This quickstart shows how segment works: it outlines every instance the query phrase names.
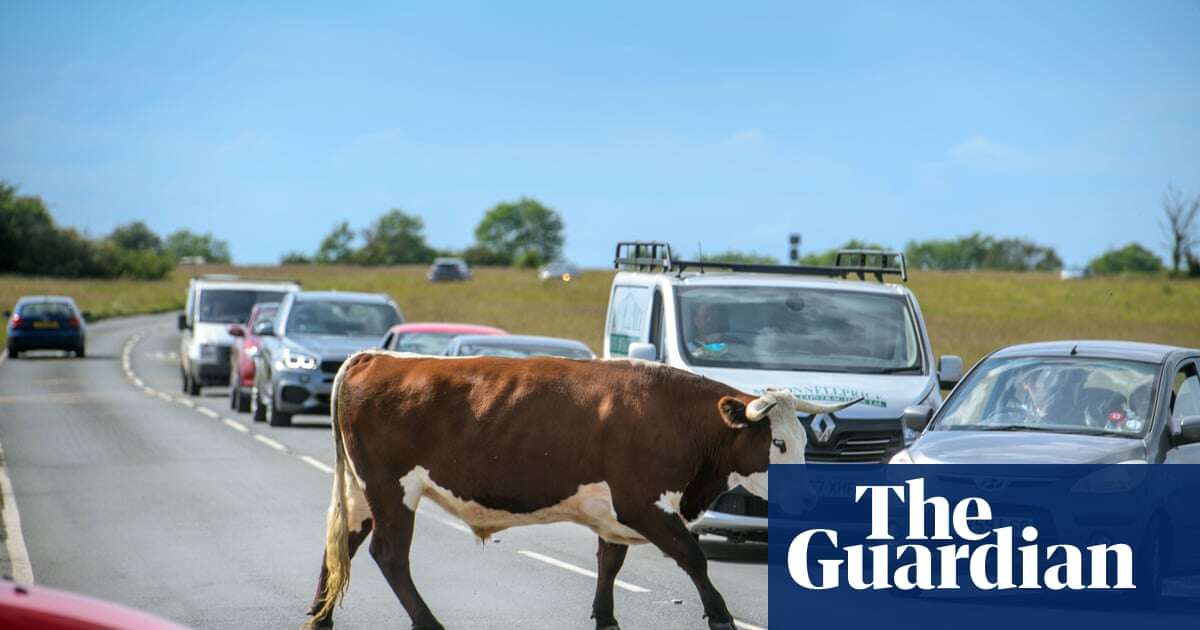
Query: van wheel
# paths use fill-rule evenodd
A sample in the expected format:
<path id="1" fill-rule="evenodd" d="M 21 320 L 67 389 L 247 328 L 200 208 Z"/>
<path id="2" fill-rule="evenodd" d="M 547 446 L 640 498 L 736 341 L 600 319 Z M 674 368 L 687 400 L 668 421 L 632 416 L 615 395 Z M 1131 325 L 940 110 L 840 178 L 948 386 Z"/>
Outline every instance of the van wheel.
<path id="1" fill-rule="evenodd" d="M 267 420 L 269 425 L 275 427 L 287 427 L 292 425 L 292 414 L 280 412 L 272 404 L 267 411 Z"/>
<path id="2" fill-rule="evenodd" d="M 184 376 L 184 392 L 190 396 L 199 396 L 201 388 L 190 374 L 185 371 Z"/>

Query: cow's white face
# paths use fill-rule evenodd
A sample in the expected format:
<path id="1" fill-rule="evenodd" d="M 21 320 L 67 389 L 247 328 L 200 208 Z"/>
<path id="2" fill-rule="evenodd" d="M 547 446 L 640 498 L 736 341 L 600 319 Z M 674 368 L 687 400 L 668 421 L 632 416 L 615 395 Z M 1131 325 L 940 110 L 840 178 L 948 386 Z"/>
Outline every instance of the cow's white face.
<path id="1" fill-rule="evenodd" d="M 771 434 L 768 460 L 770 464 L 803 464 L 805 460 L 806 434 L 796 417 L 796 400 L 790 391 L 782 390 L 770 390 L 750 403 L 746 410 L 746 419 L 751 422 L 769 422 Z M 745 476 L 741 475 L 731 475 L 730 486 L 741 485 L 754 494 L 766 500 L 769 496 L 768 475 L 766 471 Z"/>

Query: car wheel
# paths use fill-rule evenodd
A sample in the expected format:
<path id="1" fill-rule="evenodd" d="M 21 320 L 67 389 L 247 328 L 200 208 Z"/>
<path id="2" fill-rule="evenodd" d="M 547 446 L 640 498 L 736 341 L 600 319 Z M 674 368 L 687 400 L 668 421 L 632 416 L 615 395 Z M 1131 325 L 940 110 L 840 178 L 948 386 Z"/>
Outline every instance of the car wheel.
<path id="1" fill-rule="evenodd" d="M 190 396 L 199 396 L 201 389 L 201 387 L 189 373 L 185 372 L 184 381 L 184 392 Z"/>
<path id="2" fill-rule="evenodd" d="M 84 358 L 86 354 L 85 348 L 82 344 L 73 352 L 77 358 Z"/>
<path id="3" fill-rule="evenodd" d="M 277 427 L 286 427 L 291 425 L 292 421 L 292 414 L 279 411 L 274 405 L 273 392 L 268 400 L 267 417 L 267 421 L 270 426 Z"/>
<path id="4" fill-rule="evenodd" d="M 266 421 L 266 410 L 263 404 L 257 387 L 253 387 L 251 392 L 250 399 L 250 409 L 252 416 L 253 422 L 262 422 Z"/>
<path id="5" fill-rule="evenodd" d="M 20 356 L 20 351 L 15 351 L 10 348 L 7 353 L 9 358 L 14 360 L 19 358 Z"/>
<path id="6" fill-rule="evenodd" d="M 230 394 L 230 408 L 235 411 L 239 410 L 241 394 L 239 388 L 236 384 L 231 387 Z"/>

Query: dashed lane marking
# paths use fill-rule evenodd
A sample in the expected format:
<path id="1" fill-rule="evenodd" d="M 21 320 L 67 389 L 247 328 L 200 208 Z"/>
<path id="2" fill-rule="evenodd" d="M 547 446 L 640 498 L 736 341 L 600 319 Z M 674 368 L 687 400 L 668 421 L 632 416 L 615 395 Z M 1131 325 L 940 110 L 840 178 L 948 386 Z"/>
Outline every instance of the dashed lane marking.
<path id="1" fill-rule="evenodd" d="M 595 579 L 597 578 L 597 574 L 593 571 L 535 552 L 528 550 L 519 550 L 518 553 L 529 558 L 569 571 Z M 636 593 L 645 593 L 650 590 L 621 580 L 614 580 L 616 586 L 628 591 Z"/>
<path id="2" fill-rule="evenodd" d="M 268 446 L 269 447 L 281 452 L 286 452 L 286 447 L 282 444 L 262 434 L 254 434 L 254 439 Z"/>
<path id="3" fill-rule="evenodd" d="M 248 433 L 250 431 L 247 427 L 240 423 L 228 418 L 225 418 L 221 420 L 224 424 L 240 432 L 244 433 Z"/>
<path id="4" fill-rule="evenodd" d="M 178 403 L 189 408 L 193 408 L 197 405 L 192 401 L 183 397 L 176 397 L 175 400 Z"/>
<path id="5" fill-rule="evenodd" d="M 196 406 L 195 409 L 197 412 L 213 419 L 217 419 L 221 415 L 211 409 L 201 406 Z"/>
<path id="6" fill-rule="evenodd" d="M 334 469 L 323 462 L 317 459 L 307 455 L 301 455 L 299 458 L 306 463 L 315 468 L 327 474 L 334 474 Z"/>

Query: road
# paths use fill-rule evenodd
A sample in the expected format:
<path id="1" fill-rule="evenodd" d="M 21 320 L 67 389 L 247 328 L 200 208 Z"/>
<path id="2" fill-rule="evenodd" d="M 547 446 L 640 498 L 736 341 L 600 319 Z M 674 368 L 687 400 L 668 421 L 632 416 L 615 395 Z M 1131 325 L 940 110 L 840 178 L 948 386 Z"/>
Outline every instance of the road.
<path id="1" fill-rule="evenodd" d="M 213 387 L 190 399 L 180 393 L 173 314 L 102 321 L 89 327 L 89 357 L 81 360 L 46 353 L 0 363 L 0 438 L 35 581 L 136 607 L 196 628 L 296 628 L 305 621 L 321 558 L 333 452 L 327 417 L 297 416 L 293 428 L 271 428 L 229 409 L 227 392 Z M 596 537 L 584 528 L 570 524 L 525 527 L 502 532 L 491 542 L 482 545 L 459 523 L 426 501 L 420 510 L 412 553 L 414 579 L 434 612 L 450 628 L 594 628 L 589 616 L 594 579 L 577 571 L 594 569 Z M 616 590 L 616 615 L 624 628 L 706 628 L 696 592 L 683 572 L 651 546 L 633 548 L 620 576 L 626 586 Z M 767 626 L 767 574 L 764 547 L 709 544 L 710 574 L 745 629 Z M 341 628 L 409 627 L 409 620 L 365 549 L 356 557 L 350 589 L 335 617 Z"/>

